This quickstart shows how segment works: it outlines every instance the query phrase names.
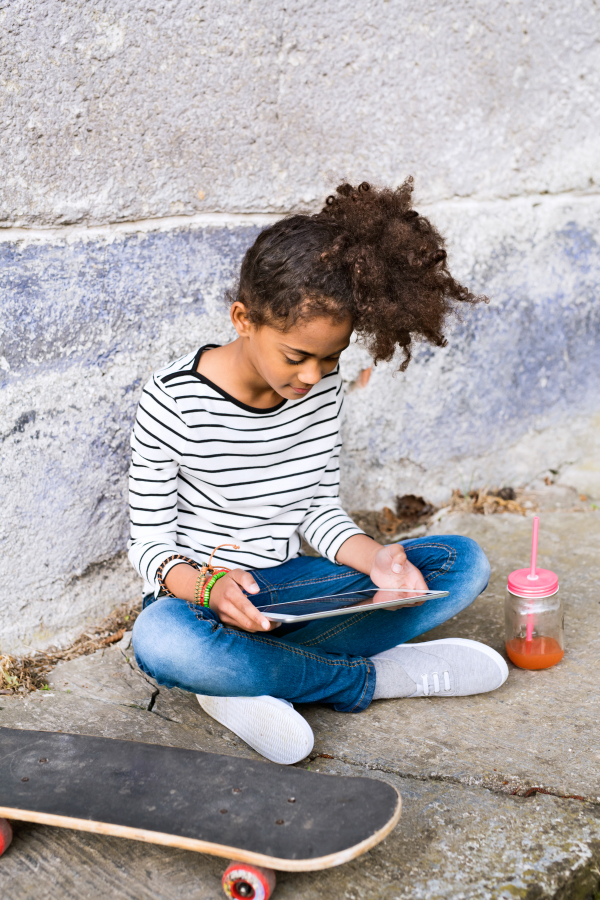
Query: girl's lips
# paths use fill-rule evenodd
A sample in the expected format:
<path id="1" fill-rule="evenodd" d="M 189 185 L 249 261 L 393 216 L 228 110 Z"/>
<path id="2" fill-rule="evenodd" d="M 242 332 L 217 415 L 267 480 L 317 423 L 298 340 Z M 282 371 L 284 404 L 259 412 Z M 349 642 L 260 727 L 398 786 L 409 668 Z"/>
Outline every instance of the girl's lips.
<path id="1" fill-rule="evenodd" d="M 291 386 L 293 391 L 299 394 L 303 394 L 307 393 L 310 389 L 311 388 L 296 388 L 292 386 Z"/>

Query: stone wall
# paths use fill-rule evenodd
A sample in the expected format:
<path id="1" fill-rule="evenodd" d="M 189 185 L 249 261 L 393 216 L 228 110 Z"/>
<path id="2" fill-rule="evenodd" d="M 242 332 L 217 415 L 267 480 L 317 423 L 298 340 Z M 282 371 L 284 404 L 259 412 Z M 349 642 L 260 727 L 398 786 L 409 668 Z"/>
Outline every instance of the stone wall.
<path id="1" fill-rule="evenodd" d="M 0 280 L 0 486 L 0 648 L 9 652 L 65 640 L 120 601 L 136 595 L 140 585 L 123 556 L 126 533 L 125 481 L 130 426 L 142 384 L 152 370 L 202 342 L 227 340 L 231 332 L 222 300 L 246 248 L 265 224 L 290 211 L 316 210 L 339 176 L 395 184 L 413 173 L 418 205 L 447 234 L 453 272 L 490 296 L 490 305 L 467 311 L 443 351 L 421 345 L 407 373 L 395 376 L 393 364 L 378 366 L 365 388 L 355 381 L 370 359 L 356 344 L 343 364 L 348 387 L 343 493 L 348 509 L 382 506 L 398 493 L 415 492 L 442 504 L 454 487 L 482 484 L 522 484 L 549 475 L 600 497 L 600 315 L 595 297 L 600 271 L 600 144 L 598 10 L 591 0 L 570 9 L 557 2 L 455 2 L 428 5 L 399 0 L 320 1 L 286 5 L 186 0 L 9 0 L 0 4 Z"/>

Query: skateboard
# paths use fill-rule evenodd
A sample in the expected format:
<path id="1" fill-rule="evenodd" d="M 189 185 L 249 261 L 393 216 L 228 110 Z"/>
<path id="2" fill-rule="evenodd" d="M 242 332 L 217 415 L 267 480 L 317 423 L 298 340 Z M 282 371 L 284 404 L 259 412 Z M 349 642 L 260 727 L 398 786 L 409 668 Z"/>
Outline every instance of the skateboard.
<path id="1" fill-rule="evenodd" d="M 326 775 L 272 763 L 159 745 L 74 734 L 0 728 L 0 855 L 9 845 L 12 834 L 8 820 L 18 820 L 122 837 L 206 853 L 230 859 L 221 882 L 228 898 L 268 900 L 275 886 L 275 870 L 297 872 L 325 869 L 350 861 L 379 843 L 395 826 L 401 815 L 401 797 L 391 784 L 371 778 Z"/>

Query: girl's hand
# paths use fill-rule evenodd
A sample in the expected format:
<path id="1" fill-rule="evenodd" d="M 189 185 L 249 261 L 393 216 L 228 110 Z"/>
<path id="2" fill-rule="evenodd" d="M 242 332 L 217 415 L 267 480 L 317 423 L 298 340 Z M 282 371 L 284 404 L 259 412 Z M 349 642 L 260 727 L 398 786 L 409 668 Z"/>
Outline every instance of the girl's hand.
<path id="1" fill-rule="evenodd" d="M 234 626 L 248 632 L 259 632 L 270 631 L 280 623 L 272 622 L 262 615 L 248 599 L 244 593 L 254 594 L 259 592 L 259 587 L 250 573 L 240 569 L 234 569 L 218 580 L 211 589 L 210 594 L 209 606 L 216 613 L 223 624 Z"/>
<path id="2" fill-rule="evenodd" d="M 397 544 L 381 547 L 373 561 L 370 573 L 370 578 L 378 587 L 383 588 L 403 590 L 428 590 L 427 585 L 421 573 L 413 564 L 409 562 L 402 546 Z M 409 605 L 420 605 L 426 600 L 421 600 Z"/>

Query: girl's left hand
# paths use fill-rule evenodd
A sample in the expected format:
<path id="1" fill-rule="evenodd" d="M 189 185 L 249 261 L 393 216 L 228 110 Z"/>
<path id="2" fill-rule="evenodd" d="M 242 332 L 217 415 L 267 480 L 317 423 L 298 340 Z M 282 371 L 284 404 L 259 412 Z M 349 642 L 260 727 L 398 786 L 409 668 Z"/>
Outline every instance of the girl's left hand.
<path id="1" fill-rule="evenodd" d="M 409 562 L 402 546 L 398 544 L 381 547 L 373 561 L 370 573 L 370 578 L 378 587 L 383 588 L 403 590 L 428 590 L 427 585 L 419 569 Z M 425 601 L 418 601 L 413 605 L 419 605 Z"/>

